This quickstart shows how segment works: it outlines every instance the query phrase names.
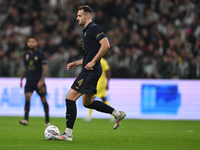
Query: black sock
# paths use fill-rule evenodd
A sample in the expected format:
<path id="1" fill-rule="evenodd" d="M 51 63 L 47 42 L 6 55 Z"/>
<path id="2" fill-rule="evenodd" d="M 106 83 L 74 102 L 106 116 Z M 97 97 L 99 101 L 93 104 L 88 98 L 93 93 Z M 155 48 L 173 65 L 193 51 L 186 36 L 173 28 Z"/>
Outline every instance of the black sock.
<path id="1" fill-rule="evenodd" d="M 30 100 L 26 100 L 25 103 L 25 108 L 24 106 L 25 114 L 24 119 L 28 121 L 29 114 L 30 108 Z"/>
<path id="2" fill-rule="evenodd" d="M 73 129 L 74 124 L 76 117 L 77 113 L 76 102 L 68 99 L 66 99 L 66 127 L 72 129 Z"/>
<path id="3" fill-rule="evenodd" d="M 45 122 L 48 123 L 49 121 L 49 107 L 47 102 L 44 102 L 43 104 L 45 115 Z"/>
<path id="4" fill-rule="evenodd" d="M 114 108 L 111 107 L 104 103 L 104 102 L 93 100 L 93 102 L 88 106 L 86 106 L 87 108 L 94 109 L 98 111 L 111 114 L 113 112 Z"/>

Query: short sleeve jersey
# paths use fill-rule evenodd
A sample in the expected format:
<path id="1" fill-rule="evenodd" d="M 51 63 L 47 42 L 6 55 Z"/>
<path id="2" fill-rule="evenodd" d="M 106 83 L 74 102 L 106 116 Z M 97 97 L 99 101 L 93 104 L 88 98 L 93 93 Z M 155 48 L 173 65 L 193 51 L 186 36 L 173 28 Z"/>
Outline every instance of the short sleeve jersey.
<path id="1" fill-rule="evenodd" d="M 83 59 L 83 70 L 89 61 L 90 62 L 98 52 L 100 48 L 101 44 L 99 43 L 102 39 L 106 37 L 101 28 L 93 22 L 91 22 L 85 27 L 83 31 L 83 35 L 81 41 L 81 50 L 82 48 L 84 58 Z M 100 67 L 101 68 L 100 60 L 98 61 L 97 61 L 94 67 L 94 71 L 98 68 Z"/>
<path id="2" fill-rule="evenodd" d="M 32 83 L 36 82 L 36 83 L 41 79 L 43 68 L 42 70 L 42 65 L 46 65 L 47 63 L 47 59 L 43 52 L 41 50 L 37 49 L 34 53 L 30 53 L 30 51 L 28 51 L 24 54 L 23 58 L 24 62 L 24 64 L 26 67 L 26 76 L 27 82 L 32 82 Z"/>

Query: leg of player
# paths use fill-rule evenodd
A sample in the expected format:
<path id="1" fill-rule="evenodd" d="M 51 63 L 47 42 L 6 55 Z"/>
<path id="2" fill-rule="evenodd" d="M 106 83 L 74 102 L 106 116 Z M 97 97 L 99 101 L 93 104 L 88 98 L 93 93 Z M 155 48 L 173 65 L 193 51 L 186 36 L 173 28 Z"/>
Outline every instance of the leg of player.
<path id="1" fill-rule="evenodd" d="M 45 126 L 47 126 L 51 125 L 49 119 L 49 108 L 46 98 L 46 96 L 40 96 L 40 98 L 42 102 L 45 114 Z"/>
<path id="2" fill-rule="evenodd" d="M 102 102 L 101 101 L 93 100 L 93 96 L 87 95 L 88 94 L 83 94 L 82 98 L 83 102 L 83 105 L 87 108 L 94 109 L 101 112 L 106 113 L 108 113 L 114 116 L 115 118 L 115 124 L 113 128 L 116 129 L 118 128 L 121 123 L 121 121 L 125 118 L 126 114 L 125 112 L 121 111 L 119 111 L 113 108 Z"/>
<path id="3" fill-rule="evenodd" d="M 126 115 L 125 112 L 121 111 L 118 111 L 111 107 L 100 101 L 93 101 L 93 95 L 91 96 L 86 94 L 82 94 L 76 91 L 72 89 L 70 89 L 66 97 L 66 127 L 65 132 L 61 135 L 54 135 L 53 134 L 52 139 L 59 140 L 72 141 L 73 135 L 72 137 L 73 128 L 77 113 L 76 102 L 77 99 L 82 95 L 83 105 L 88 108 L 94 109 L 98 111 L 111 114 L 116 118 L 116 122 L 114 126 L 114 129 L 117 129 L 122 121 Z"/>
<path id="4" fill-rule="evenodd" d="M 25 104 L 24 109 L 25 113 L 24 116 L 24 120 L 20 120 L 19 123 L 23 125 L 28 125 L 28 121 L 30 108 L 30 101 L 32 94 L 33 93 L 27 92 L 29 93 L 25 93 Z"/>
<path id="5" fill-rule="evenodd" d="M 84 122 L 90 122 L 92 119 L 91 115 L 92 117 L 92 109 L 89 109 L 89 112 L 88 117 L 83 119 Z M 109 102 L 104 98 L 106 97 L 103 97 L 101 98 L 103 102 L 110 106 Z M 96 97 L 93 97 L 93 101 L 95 98 Z M 91 101 L 91 103 L 92 103 L 92 102 Z M 112 116 L 112 118 L 113 118 L 113 117 Z"/>
<path id="6" fill-rule="evenodd" d="M 103 102 L 110 106 L 109 102 L 107 101 L 105 97 L 103 97 L 101 98 Z"/>
<path id="7" fill-rule="evenodd" d="M 105 97 L 103 97 L 101 98 L 103 102 L 109 106 L 110 106 L 110 104 Z M 115 121 L 115 118 L 111 115 L 110 121 L 113 122 Z"/>
<path id="8" fill-rule="evenodd" d="M 77 111 L 76 105 L 76 101 L 82 94 L 72 89 L 70 89 L 66 97 L 66 128 L 64 133 L 60 135 L 54 136 L 52 136 L 53 139 L 58 140 L 72 141 L 73 136 L 72 135 L 74 123 L 76 119 Z"/>
<path id="9" fill-rule="evenodd" d="M 92 109 L 89 109 L 88 112 L 88 117 L 85 118 L 84 117 L 83 122 L 91 122 L 92 118 Z M 95 99 L 95 97 L 92 98 Z"/>
<path id="10" fill-rule="evenodd" d="M 92 119 L 92 109 L 89 109 L 88 117 L 83 119 L 83 122 L 90 122 Z M 109 102 L 107 101 L 105 97 L 103 97 L 101 98 L 103 102 L 109 106 L 110 106 Z M 115 121 L 115 119 L 111 114 L 111 118 L 110 121 L 113 122 Z M 94 96 L 93 100 L 95 98 Z"/>
<path id="11" fill-rule="evenodd" d="M 43 87 L 38 88 L 38 87 L 37 85 L 35 89 L 37 93 L 40 97 L 41 101 L 42 102 L 45 114 L 45 124 L 43 125 L 47 126 L 51 125 L 49 119 L 49 106 L 46 99 L 46 95 L 47 93 L 46 88 L 46 84 L 45 83 L 41 86 Z"/>

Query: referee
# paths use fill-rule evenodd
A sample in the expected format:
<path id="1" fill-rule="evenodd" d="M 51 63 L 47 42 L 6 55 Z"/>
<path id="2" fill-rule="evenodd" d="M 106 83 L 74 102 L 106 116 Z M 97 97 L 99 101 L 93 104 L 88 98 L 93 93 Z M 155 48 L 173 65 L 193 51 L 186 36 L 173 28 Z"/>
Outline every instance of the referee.
<path id="1" fill-rule="evenodd" d="M 77 66 L 82 65 L 82 70 L 72 85 L 66 97 L 66 127 L 65 132 L 61 135 L 57 135 L 52 137 L 53 139 L 69 141 L 72 141 L 72 133 L 77 113 L 76 100 L 82 95 L 82 101 L 83 105 L 87 108 L 94 109 L 101 112 L 110 114 L 115 117 L 115 124 L 113 128 L 116 129 L 118 128 L 122 120 L 126 116 L 125 112 L 116 110 L 113 108 L 100 101 L 93 100 L 93 95 L 96 94 L 96 89 L 97 83 L 102 73 L 102 70 L 100 62 L 101 57 L 107 52 L 110 47 L 110 45 L 107 38 L 103 32 L 101 28 L 92 21 L 92 10 L 89 6 L 85 5 L 84 6 L 80 6 L 77 15 L 77 21 L 80 26 L 84 26 L 82 39 L 81 42 L 81 46 L 83 54 L 83 59 L 73 62 L 72 62 L 67 65 L 67 69 L 70 70 L 74 69 Z"/>

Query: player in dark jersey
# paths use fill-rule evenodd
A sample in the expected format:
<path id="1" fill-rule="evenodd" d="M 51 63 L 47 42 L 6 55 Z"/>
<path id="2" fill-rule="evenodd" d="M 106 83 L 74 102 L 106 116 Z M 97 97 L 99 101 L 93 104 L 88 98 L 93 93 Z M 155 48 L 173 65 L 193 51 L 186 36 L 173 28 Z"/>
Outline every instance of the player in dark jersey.
<path id="1" fill-rule="evenodd" d="M 94 109 L 101 112 L 110 114 L 114 116 L 116 120 L 114 127 L 114 129 L 118 128 L 122 120 L 126 116 L 125 112 L 116 110 L 113 108 L 100 101 L 93 100 L 93 95 L 96 94 L 96 90 L 97 82 L 101 75 L 102 71 L 100 60 L 103 55 L 107 52 L 110 47 L 108 40 L 100 27 L 93 22 L 91 17 L 92 13 L 92 9 L 89 6 L 86 5 L 79 7 L 77 16 L 78 24 L 85 27 L 83 31 L 81 46 L 83 53 L 83 59 L 67 64 L 67 69 L 70 70 L 74 69 L 77 65 L 82 65 L 82 70 L 81 72 L 72 85 L 66 97 L 66 109 L 67 107 L 66 116 L 66 127 L 65 132 L 61 135 L 56 136 L 52 136 L 53 139 L 69 141 L 72 141 L 72 133 L 74 124 L 76 117 L 77 112 L 76 105 L 76 100 L 82 95 L 82 101 L 83 105 L 87 108 Z"/>
<path id="2" fill-rule="evenodd" d="M 38 44 L 37 39 L 34 37 L 29 37 L 28 40 L 27 45 L 29 49 L 23 56 L 24 64 L 24 66 L 22 74 L 20 84 L 21 89 L 23 85 L 22 82 L 23 78 L 26 77 L 25 94 L 25 104 L 24 109 L 25 111 L 24 120 L 19 120 L 20 124 L 24 125 L 28 125 L 29 112 L 30 108 L 30 102 L 33 91 L 35 90 L 40 97 L 41 100 L 44 107 L 45 117 L 45 126 L 46 126 L 50 125 L 49 118 L 49 107 L 46 98 L 46 94 L 47 94 L 46 90 L 46 86 L 44 80 L 46 75 L 47 69 L 47 60 L 45 56 L 42 51 L 37 48 Z"/>

